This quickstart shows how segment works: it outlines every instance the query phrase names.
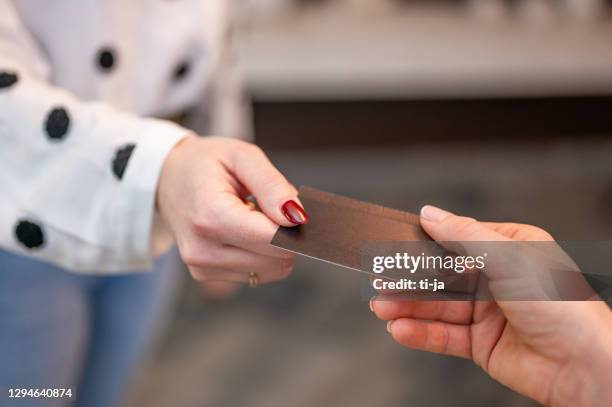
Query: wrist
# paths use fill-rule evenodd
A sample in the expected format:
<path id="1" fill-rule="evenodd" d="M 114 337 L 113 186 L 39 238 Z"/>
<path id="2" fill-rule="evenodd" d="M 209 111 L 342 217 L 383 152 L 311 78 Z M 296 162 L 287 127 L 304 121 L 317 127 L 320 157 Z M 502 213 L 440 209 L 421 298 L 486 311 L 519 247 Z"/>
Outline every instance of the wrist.
<path id="1" fill-rule="evenodd" d="M 610 372 L 612 364 L 612 317 L 610 311 L 606 309 L 604 315 L 597 327 L 597 331 L 588 342 L 564 368 L 560 371 L 548 404 L 552 406 L 573 406 L 600 405 L 612 405 L 612 392 Z"/>
<path id="2" fill-rule="evenodd" d="M 156 212 L 161 216 L 166 223 L 169 221 L 164 217 L 162 208 L 166 205 L 162 204 L 171 194 L 167 192 L 168 188 L 173 184 L 172 180 L 178 163 L 182 162 L 181 153 L 185 148 L 185 146 L 190 141 L 197 138 L 199 136 L 192 134 L 187 134 L 173 146 L 173 148 L 169 150 L 164 160 L 161 170 L 156 190 L 155 207 Z"/>

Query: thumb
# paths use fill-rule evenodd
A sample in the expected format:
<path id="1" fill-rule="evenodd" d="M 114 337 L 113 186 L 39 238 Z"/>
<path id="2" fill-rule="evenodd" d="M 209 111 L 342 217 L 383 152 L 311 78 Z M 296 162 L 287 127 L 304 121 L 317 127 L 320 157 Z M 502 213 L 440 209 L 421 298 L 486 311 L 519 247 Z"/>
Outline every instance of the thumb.
<path id="1" fill-rule="evenodd" d="M 435 241 L 442 242 L 463 242 L 474 241 L 478 242 L 493 241 L 506 241 L 511 240 L 506 237 L 488 228 L 482 223 L 472 218 L 457 216 L 452 213 L 433 206 L 428 205 L 421 208 L 421 224 L 424 229 Z"/>
<path id="2" fill-rule="evenodd" d="M 257 200 L 258 205 L 267 217 L 277 224 L 283 226 L 294 226 L 308 223 L 308 217 L 297 196 L 297 191 L 273 165 L 262 150 L 251 144 L 245 154 L 237 154 L 232 164 L 232 169 L 236 177 L 249 191 Z"/>
<path id="3" fill-rule="evenodd" d="M 532 300 L 559 298 L 553 282 L 543 271 L 550 270 L 551 260 L 556 261 L 557 257 L 542 254 L 527 242 L 519 242 L 508 244 L 498 242 L 514 242 L 513 240 L 489 228 L 484 224 L 472 218 L 457 216 L 447 211 L 431 206 L 424 206 L 421 211 L 421 225 L 430 236 L 443 247 L 455 253 L 477 256 L 488 255 L 486 265 L 486 280 L 480 280 L 477 286 L 477 291 L 473 293 L 475 298 L 483 299 L 512 300 L 520 299 Z M 500 304 L 501 308 L 507 310 L 507 305 Z M 558 297 L 550 297 L 553 292 Z"/>
<path id="4" fill-rule="evenodd" d="M 488 275 L 491 279 L 497 276 L 496 270 L 507 270 L 502 266 L 505 262 L 505 253 L 497 242 L 492 244 L 487 242 L 511 241 L 512 240 L 495 231 L 490 229 L 484 224 L 472 218 L 459 216 L 452 213 L 433 206 L 427 205 L 422 208 L 420 216 L 421 225 L 428 235 L 444 248 L 456 254 L 479 256 L 489 252 L 496 254 L 488 257 L 487 264 Z"/>

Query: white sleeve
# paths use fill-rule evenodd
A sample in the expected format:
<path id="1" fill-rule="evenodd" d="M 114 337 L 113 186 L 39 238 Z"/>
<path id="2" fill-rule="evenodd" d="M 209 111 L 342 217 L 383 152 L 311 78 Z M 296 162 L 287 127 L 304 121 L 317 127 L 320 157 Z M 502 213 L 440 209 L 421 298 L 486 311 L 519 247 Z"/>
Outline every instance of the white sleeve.
<path id="1" fill-rule="evenodd" d="M 167 152 L 189 132 L 169 122 L 142 118 L 120 112 L 100 103 L 84 103 L 68 92 L 52 86 L 46 79 L 49 70 L 42 54 L 21 24 L 10 1 L 0 0 L 0 151 L 0 247 L 17 253 L 29 255 L 75 271 L 92 271 L 115 272 L 147 268 L 152 262 L 151 239 L 155 207 L 156 184 Z"/>

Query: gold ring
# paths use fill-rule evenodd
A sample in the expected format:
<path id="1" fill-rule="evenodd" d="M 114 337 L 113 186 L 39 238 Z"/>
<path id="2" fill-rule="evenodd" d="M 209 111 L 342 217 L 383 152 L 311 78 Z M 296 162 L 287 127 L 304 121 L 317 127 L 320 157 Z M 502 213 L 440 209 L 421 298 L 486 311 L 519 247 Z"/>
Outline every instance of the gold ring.
<path id="1" fill-rule="evenodd" d="M 255 288 L 258 286 L 259 282 L 257 274 L 253 272 L 250 272 L 249 275 L 249 284 L 251 288 Z"/>

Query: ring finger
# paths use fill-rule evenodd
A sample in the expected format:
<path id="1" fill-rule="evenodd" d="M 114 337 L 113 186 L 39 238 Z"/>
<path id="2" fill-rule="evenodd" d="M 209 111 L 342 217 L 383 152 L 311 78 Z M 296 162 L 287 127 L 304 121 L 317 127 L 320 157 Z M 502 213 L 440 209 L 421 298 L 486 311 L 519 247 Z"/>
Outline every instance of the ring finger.
<path id="1" fill-rule="evenodd" d="M 254 285 L 275 282 L 284 279 L 286 276 L 280 273 L 273 273 L 259 274 L 251 272 L 252 273 L 247 273 L 230 270 L 205 268 L 190 267 L 189 270 L 194 279 L 198 281 L 220 281 Z"/>

